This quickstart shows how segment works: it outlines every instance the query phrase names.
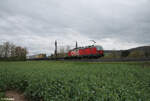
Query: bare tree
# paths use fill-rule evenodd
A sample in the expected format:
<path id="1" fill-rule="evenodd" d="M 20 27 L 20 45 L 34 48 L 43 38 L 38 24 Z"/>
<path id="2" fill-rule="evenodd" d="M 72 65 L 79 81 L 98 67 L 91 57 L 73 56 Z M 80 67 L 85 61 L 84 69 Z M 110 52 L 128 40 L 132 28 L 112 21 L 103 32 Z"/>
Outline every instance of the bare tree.
<path id="1" fill-rule="evenodd" d="M 15 57 L 16 56 L 15 51 L 16 46 L 12 44 L 11 45 L 11 57 Z"/>
<path id="2" fill-rule="evenodd" d="M 10 56 L 10 43 L 9 42 L 5 42 L 3 45 L 4 57 L 6 58 Z"/>
<path id="3" fill-rule="evenodd" d="M 4 52 L 3 45 L 0 45 L 0 58 L 4 57 Z"/>
<path id="4" fill-rule="evenodd" d="M 21 51 L 21 57 L 26 58 L 27 53 L 28 53 L 26 48 L 22 48 Z"/>
<path id="5" fill-rule="evenodd" d="M 25 59 L 27 54 L 28 53 L 26 48 L 23 48 L 19 46 L 15 48 L 15 53 L 16 57 L 18 57 L 22 59 Z"/>
<path id="6" fill-rule="evenodd" d="M 25 60 L 26 58 L 27 53 L 28 53 L 26 48 L 20 47 L 21 46 L 16 46 L 13 44 L 8 43 L 10 42 L 6 42 L 4 43 L 2 44 L 4 45 L 0 45 L 0 58 L 3 60 Z"/>

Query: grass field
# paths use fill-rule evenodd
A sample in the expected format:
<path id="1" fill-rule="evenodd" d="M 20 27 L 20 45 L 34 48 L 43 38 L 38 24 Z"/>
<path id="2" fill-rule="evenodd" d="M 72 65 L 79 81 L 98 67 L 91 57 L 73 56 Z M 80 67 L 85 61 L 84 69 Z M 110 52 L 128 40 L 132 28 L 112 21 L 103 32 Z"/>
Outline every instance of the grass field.
<path id="1" fill-rule="evenodd" d="M 3 92 L 4 92 L 10 89 L 13 90 L 17 90 L 23 92 L 26 97 L 32 101 L 150 101 L 150 63 L 112 63 L 95 63 L 65 62 L 35 61 L 25 62 L 0 62 L 0 97 L 4 96 Z"/>

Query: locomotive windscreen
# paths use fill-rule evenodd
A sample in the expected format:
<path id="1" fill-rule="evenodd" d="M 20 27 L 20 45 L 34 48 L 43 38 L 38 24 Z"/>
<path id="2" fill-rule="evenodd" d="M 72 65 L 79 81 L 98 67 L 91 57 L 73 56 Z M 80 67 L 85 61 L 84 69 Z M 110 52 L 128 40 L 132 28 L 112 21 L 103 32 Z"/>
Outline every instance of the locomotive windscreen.
<path id="1" fill-rule="evenodd" d="M 103 50 L 102 46 L 96 46 L 96 49 L 99 50 Z"/>

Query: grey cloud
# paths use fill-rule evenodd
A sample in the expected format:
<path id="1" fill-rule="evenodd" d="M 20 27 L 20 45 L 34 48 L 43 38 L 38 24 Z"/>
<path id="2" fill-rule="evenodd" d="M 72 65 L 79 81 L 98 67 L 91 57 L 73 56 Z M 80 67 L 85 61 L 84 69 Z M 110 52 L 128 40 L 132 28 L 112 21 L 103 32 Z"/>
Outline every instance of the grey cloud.
<path id="1" fill-rule="evenodd" d="M 106 49 L 112 49 L 115 47 L 117 48 L 114 43 L 118 42 L 118 49 L 123 49 L 140 45 L 149 45 L 150 41 L 149 39 L 150 35 L 150 2 L 149 0 L 123 0 L 125 1 L 119 0 L 93 0 L 95 1 L 87 0 L 28 0 L 1 0 L 0 7 L 0 40 L 12 41 L 13 42 L 28 47 L 31 53 L 41 52 L 52 53 L 54 47 L 51 48 L 49 47 L 50 43 L 56 39 L 65 43 L 63 44 L 72 44 L 72 42 L 76 40 L 81 41 L 93 39 L 100 43 Z"/>

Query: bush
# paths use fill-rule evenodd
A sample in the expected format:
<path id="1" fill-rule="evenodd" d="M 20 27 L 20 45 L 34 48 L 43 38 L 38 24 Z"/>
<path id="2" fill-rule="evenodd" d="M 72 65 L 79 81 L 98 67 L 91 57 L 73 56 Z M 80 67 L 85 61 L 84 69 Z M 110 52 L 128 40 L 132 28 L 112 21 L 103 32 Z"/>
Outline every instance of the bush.
<path id="1" fill-rule="evenodd" d="M 121 57 L 127 57 L 130 53 L 130 51 L 126 50 L 121 52 Z"/>
<path id="2" fill-rule="evenodd" d="M 128 57 L 133 58 L 141 58 L 145 57 L 145 55 L 143 51 L 139 51 L 135 50 L 137 51 L 132 51 L 129 55 Z"/>

